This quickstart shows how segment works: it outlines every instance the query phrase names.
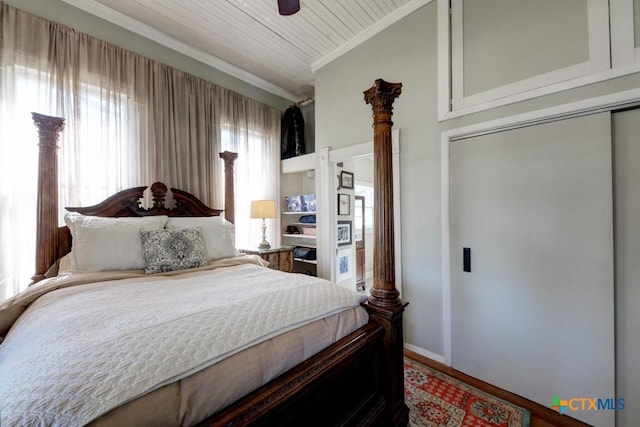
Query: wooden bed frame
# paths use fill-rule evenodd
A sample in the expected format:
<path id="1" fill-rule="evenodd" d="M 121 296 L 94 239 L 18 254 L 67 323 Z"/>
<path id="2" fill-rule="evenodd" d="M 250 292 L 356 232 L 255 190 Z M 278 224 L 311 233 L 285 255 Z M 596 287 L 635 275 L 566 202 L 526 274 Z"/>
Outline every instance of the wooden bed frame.
<path id="1" fill-rule="evenodd" d="M 242 426 L 359 425 L 404 426 L 408 425 L 408 409 L 404 402 L 402 313 L 407 305 L 400 300 L 395 284 L 394 255 L 392 154 L 391 146 L 392 104 L 401 91 L 401 83 L 389 83 L 378 79 L 370 89 L 364 92 L 365 102 L 372 105 L 374 136 L 374 197 L 375 201 L 374 282 L 368 301 L 363 304 L 369 314 L 369 323 L 316 355 L 234 403 L 200 424 L 210 426 Z M 37 228 L 36 272 L 32 278 L 34 282 L 43 279 L 46 271 L 62 256 L 70 251 L 71 239 L 68 227 L 58 227 L 57 140 L 64 127 L 64 119 L 33 113 L 33 119 L 39 131 L 38 221 Z M 158 215 L 183 216 L 219 216 L 223 211 L 209 208 L 192 194 L 172 188 L 174 204 L 166 207 L 167 188 L 162 182 L 151 185 L 154 206 L 145 210 L 138 202 L 147 187 L 139 187 L 121 191 L 96 206 L 66 209 L 88 215 L 113 217 Z M 225 152 L 220 154 L 225 164 L 225 218 L 234 223 L 234 164 L 237 154 Z"/>

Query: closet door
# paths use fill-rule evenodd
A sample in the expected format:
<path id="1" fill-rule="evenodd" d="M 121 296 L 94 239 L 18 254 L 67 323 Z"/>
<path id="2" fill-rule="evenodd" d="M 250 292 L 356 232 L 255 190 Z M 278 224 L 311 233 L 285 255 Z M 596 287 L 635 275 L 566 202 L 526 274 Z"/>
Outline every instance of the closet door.
<path id="1" fill-rule="evenodd" d="M 625 410 L 617 412 L 617 427 L 628 427 L 637 426 L 640 418 L 640 238 L 640 109 L 613 114 L 614 156 L 614 180 L 616 255 L 616 385 L 617 397 L 625 399 Z"/>
<path id="2" fill-rule="evenodd" d="M 603 113 L 490 134 L 452 142 L 450 151 L 452 346 L 452 362 L 454 368 L 549 407 L 554 396 L 566 399 L 577 397 L 614 397 L 614 340 L 611 122 L 609 114 Z M 613 411 L 575 411 L 568 414 L 594 425 L 613 425 Z M 464 272 L 463 247 L 470 250 L 470 272 Z"/>

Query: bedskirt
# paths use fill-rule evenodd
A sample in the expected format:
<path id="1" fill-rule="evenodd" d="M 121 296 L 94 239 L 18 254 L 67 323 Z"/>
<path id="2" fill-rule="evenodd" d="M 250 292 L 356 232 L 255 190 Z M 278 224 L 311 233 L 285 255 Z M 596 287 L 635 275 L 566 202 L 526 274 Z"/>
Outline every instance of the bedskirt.
<path id="1" fill-rule="evenodd" d="M 108 413 L 88 425 L 97 427 L 102 426 L 189 426 L 209 417 L 223 408 L 305 360 L 367 323 L 368 317 L 365 310 L 360 306 L 291 331 L 256 345 L 186 378 L 163 387 L 124 405 Z"/>

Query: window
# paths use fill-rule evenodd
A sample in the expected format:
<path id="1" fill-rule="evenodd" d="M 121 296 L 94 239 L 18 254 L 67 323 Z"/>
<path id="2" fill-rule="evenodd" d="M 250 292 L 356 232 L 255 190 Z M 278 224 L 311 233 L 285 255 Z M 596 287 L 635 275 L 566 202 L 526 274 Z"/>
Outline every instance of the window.
<path id="1" fill-rule="evenodd" d="M 53 87 L 50 73 L 18 64 L 3 66 L 0 75 L 3 90 L 0 96 L 0 200 L 0 299 L 5 299 L 26 288 L 34 272 L 38 150 L 37 130 L 31 118 L 31 112 L 65 117 L 65 128 L 61 136 L 58 166 L 59 182 L 59 222 L 63 224 L 64 206 L 86 206 L 99 202 L 117 190 L 138 184 L 140 173 L 140 158 L 136 135 L 138 129 L 136 108 L 127 95 L 86 83 L 78 84 L 74 93 L 62 93 Z M 73 103 L 66 103 L 71 98 Z"/>
<path id="2" fill-rule="evenodd" d="M 243 221 L 248 221 L 251 196 L 277 200 L 279 169 L 279 141 L 280 111 L 201 79 L 90 36 L 0 3 L 0 53 L 0 222 L 0 298 L 4 299 L 25 288 L 34 269 L 36 177 L 38 160 L 36 128 L 31 121 L 31 112 L 66 118 L 60 142 L 59 166 L 60 206 L 86 206 L 100 201 L 117 191 L 130 187 L 146 185 L 159 181 L 195 194 L 211 207 L 222 207 L 220 184 L 223 166 L 218 154 L 222 147 L 238 153 L 239 157 L 236 167 L 236 202 L 239 243 L 248 239 Z"/>
<path id="3" fill-rule="evenodd" d="M 261 221 L 250 220 L 251 201 L 265 199 L 279 201 L 278 187 L 280 158 L 279 160 L 279 145 L 271 140 L 274 139 L 265 132 L 234 127 L 230 123 L 223 126 L 221 146 L 223 151 L 238 152 L 238 157 L 235 167 L 235 210 L 236 244 L 238 248 L 249 248 L 257 246 L 261 238 Z M 278 242 L 278 227 L 270 226 L 267 230 L 267 240 L 271 242 Z M 224 186 L 223 181 L 220 186 Z"/>
<path id="4" fill-rule="evenodd" d="M 373 186 L 365 185 L 356 183 L 354 191 L 356 196 L 363 196 L 365 201 L 364 210 L 364 217 L 362 218 L 360 210 L 356 209 L 355 216 L 355 230 L 362 230 L 362 221 L 364 218 L 365 230 L 365 232 L 373 231 L 374 223 L 374 214 L 373 210 L 374 206 L 374 190 Z"/>
<path id="5" fill-rule="evenodd" d="M 0 97 L 0 299 L 8 298 L 26 287 L 34 270 L 36 208 L 37 166 L 38 151 L 37 144 L 37 133 L 31 118 L 32 100 L 46 98 L 45 85 L 32 84 L 38 81 L 38 73 L 34 70 L 16 66 L 15 70 L 4 67 L 0 70 L 0 78 L 16 73 L 15 85 L 2 85 Z M 41 77 L 46 80 L 46 75 Z M 2 102 L 5 98 L 8 102 Z"/>

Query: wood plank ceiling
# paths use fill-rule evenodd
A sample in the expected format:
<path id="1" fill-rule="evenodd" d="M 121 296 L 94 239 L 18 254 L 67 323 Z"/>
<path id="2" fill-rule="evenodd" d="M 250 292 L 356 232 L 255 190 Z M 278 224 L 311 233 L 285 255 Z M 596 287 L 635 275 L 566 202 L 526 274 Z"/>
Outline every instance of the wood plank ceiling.
<path id="1" fill-rule="evenodd" d="M 275 0 L 63 0 L 73 5 L 135 31 L 200 59 L 208 58 L 214 61 L 204 61 L 251 83 L 291 100 L 297 100 L 314 95 L 314 79 L 313 70 L 326 63 L 371 35 L 425 4 L 429 0 L 301 0 L 301 11 L 291 16 L 279 16 Z"/>

